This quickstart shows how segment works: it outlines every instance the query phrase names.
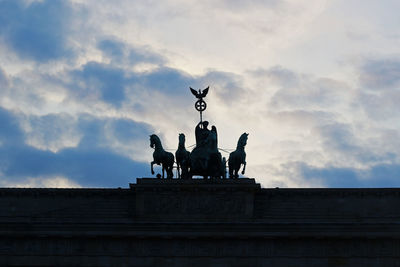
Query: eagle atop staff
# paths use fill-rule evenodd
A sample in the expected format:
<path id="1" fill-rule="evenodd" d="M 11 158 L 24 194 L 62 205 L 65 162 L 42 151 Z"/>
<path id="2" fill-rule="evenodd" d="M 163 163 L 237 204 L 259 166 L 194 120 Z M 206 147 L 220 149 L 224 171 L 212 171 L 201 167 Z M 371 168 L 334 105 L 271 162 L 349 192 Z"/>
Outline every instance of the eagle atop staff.
<path id="1" fill-rule="evenodd" d="M 194 89 L 190 87 L 190 89 L 192 93 L 196 98 L 201 99 L 205 97 L 206 97 L 207 94 L 209 89 L 209 86 L 203 90 L 199 89 L 198 92 Z"/>

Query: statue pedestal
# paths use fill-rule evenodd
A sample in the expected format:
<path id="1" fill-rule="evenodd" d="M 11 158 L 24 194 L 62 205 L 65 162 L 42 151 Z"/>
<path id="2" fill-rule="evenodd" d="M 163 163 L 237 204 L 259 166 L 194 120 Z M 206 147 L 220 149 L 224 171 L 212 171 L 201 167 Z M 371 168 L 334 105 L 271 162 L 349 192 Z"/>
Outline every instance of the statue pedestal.
<path id="1" fill-rule="evenodd" d="M 207 222 L 226 221 L 246 221 L 253 218 L 255 193 L 261 190 L 260 184 L 257 184 L 254 179 L 245 178 L 237 179 L 219 179 L 215 180 L 193 179 L 189 180 L 175 179 L 170 179 L 138 178 L 136 184 L 130 184 L 130 188 L 136 192 L 136 208 L 135 217 L 137 220 L 156 221 L 203 221 Z"/>

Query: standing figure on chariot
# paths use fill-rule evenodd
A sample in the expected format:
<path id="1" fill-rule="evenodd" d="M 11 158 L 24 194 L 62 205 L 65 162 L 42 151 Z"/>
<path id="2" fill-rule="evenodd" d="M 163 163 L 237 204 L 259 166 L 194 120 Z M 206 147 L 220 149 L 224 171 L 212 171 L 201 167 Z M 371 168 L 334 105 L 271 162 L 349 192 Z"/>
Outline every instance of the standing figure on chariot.
<path id="1" fill-rule="evenodd" d="M 205 177 L 205 178 L 209 176 L 214 177 L 220 177 L 221 161 L 221 155 L 218 150 L 217 134 L 217 130 L 215 126 L 212 126 L 211 130 L 208 129 L 208 121 L 204 121 L 198 123 L 195 129 L 196 146 L 191 153 L 191 165 L 192 174 L 197 175 L 201 175 Z"/>

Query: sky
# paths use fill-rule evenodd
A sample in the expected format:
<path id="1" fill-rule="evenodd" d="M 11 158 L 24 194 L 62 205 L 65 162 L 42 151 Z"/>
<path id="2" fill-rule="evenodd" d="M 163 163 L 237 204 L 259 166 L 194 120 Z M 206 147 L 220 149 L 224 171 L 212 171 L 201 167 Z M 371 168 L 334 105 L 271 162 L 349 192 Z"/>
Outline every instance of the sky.
<path id="1" fill-rule="evenodd" d="M 186 148 L 195 143 L 194 128 L 200 119 L 189 87 L 200 89 L 210 86 L 204 118 L 218 128 L 218 146 L 227 151 L 234 150 L 241 133 L 248 132 L 246 177 L 253 177 L 264 187 L 400 187 L 400 15 L 400 0 L 206 0 L 202 1 L 180 0 L 148 1 L 116 0 L 0 0 L 0 187 L 127 187 L 139 177 L 151 177 L 150 166 L 153 151 L 149 144 L 149 135 L 158 134 L 166 150 L 173 152 L 177 149 L 179 132 L 186 134 Z M 155 166 L 156 174 L 162 168 Z M 223 157 L 229 154 L 221 150 Z"/>

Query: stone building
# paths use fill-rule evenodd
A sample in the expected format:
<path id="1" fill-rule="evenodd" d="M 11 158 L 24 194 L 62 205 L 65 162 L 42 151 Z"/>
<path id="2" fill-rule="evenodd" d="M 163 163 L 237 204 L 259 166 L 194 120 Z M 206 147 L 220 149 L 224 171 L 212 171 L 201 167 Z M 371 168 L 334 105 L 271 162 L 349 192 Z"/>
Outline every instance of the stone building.
<path id="1" fill-rule="evenodd" d="M 211 266 L 308 266 L 400 266 L 400 188 L 373 189 L 264 189 L 252 179 L 220 180 L 164 180 L 144 178 L 124 189 L 22 189 L 6 188 L 0 189 L 0 235 L 0 266 Z"/>

